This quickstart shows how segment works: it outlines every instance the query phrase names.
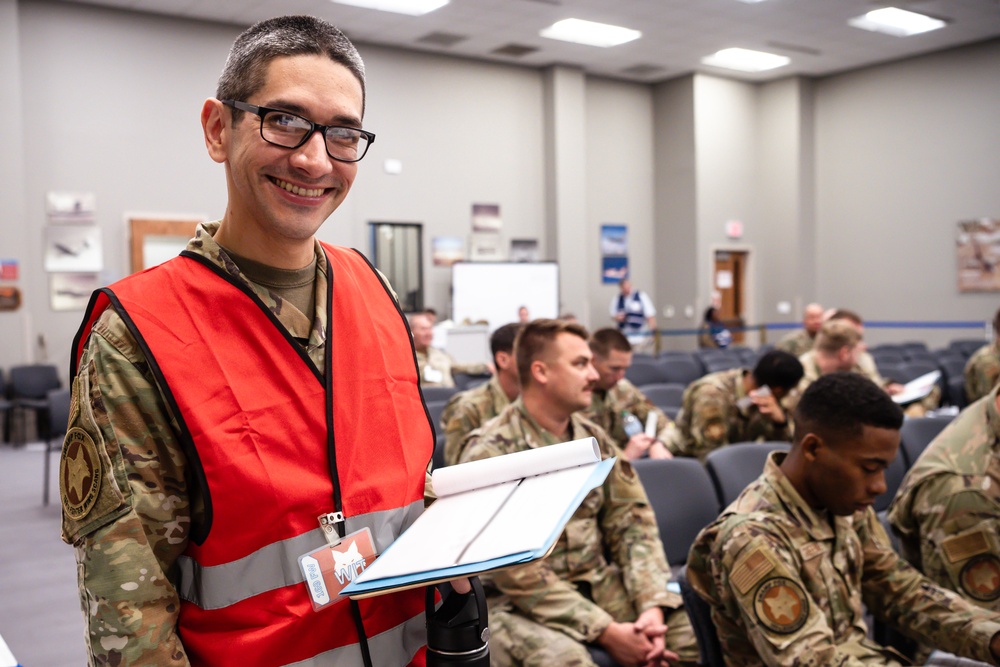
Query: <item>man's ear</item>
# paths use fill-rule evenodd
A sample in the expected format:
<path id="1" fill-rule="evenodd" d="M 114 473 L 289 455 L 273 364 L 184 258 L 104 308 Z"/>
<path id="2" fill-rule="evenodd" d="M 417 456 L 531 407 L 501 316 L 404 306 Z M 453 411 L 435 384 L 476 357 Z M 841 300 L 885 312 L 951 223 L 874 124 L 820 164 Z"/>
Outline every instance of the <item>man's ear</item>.
<path id="1" fill-rule="evenodd" d="M 821 437 L 813 433 L 807 433 L 802 438 L 799 445 L 803 455 L 806 460 L 811 462 L 815 461 L 818 456 L 820 450 L 827 446 Z"/>
<path id="2" fill-rule="evenodd" d="M 506 370 L 510 365 L 512 361 L 512 356 L 509 352 L 503 351 L 498 351 L 494 359 L 494 363 L 497 369 L 501 369 Z"/>
<path id="3" fill-rule="evenodd" d="M 204 102 L 201 114 L 201 120 L 206 147 L 212 160 L 218 163 L 224 163 L 227 158 L 227 147 L 231 129 L 228 124 L 230 116 L 226 111 L 224 105 L 218 99 L 210 98 Z"/>
<path id="4" fill-rule="evenodd" d="M 532 361 L 530 368 L 533 381 L 543 386 L 547 383 L 547 365 L 541 360 Z"/>

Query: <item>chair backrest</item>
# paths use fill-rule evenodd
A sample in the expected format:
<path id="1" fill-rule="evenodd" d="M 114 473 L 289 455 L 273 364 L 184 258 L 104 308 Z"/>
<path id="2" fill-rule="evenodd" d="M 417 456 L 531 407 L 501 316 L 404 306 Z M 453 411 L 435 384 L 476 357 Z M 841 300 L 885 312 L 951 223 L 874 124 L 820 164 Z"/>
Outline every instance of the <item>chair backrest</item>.
<path id="1" fill-rule="evenodd" d="M 900 382 L 909 382 L 928 373 L 941 370 L 937 362 L 930 360 L 915 359 L 902 364 L 902 377 L 893 378 Z"/>
<path id="2" fill-rule="evenodd" d="M 896 363 L 884 362 L 880 362 L 876 360 L 878 372 L 887 379 L 896 382 L 906 382 L 903 378 L 907 376 L 909 372 L 905 363 L 901 361 Z"/>
<path id="3" fill-rule="evenodd" d="M 462 390 L 473 388 L 489 380 L 491 376 L 488 374 L 470 374 L 462 372 L 454 372 L 452 375 L 457 389 Z"/>
<path id="4" fill-rule="evenodd" d="M 706 373 L 713 373 L 739 368 L 744 366 L 742 360 L 737 357 L 729 357 L 727 358 L 709 359 L 705 364 Z"/>
<path id="5" fill-rule="evenodd" d="M 886 486 L 886 491 L 877 497 L 874 504 L 874 508 L 876 512 L 881 512 L 888 509 L 905 476 L 908 466 L 905 455 L 900 451 L 884 471 Z"/>
<path id="6" fill-rule="evenodd" d="M 428 402 L 447 400 L 452 396 L 460 391 L 458 387 L 421 387 L 421 391 L 423 395 L 425 403 Z"/>
<path id="7" fill-rule="evenodd" d="M 748 442 L 728 445 L 710 452 L 706 457 L 705 464 L 715 486 L 720 505 L 723 509 L 736 499 L 746 486 L 759 477 L 762 472 L 767 458 L 770 453 L 777 450 L 786 451 L 790 449 L 790 444 L 786 442 Z"/>
<path id="8" fill-rule="evenodd" d="M 640 391 L 645 395 L 648 400 L 661 409 L 665 407 L 680 407 L 682 403 L 682 398 L 686 385 L 678 383 L 657 383 L 639 387 Z"/>
<path id="9" fill-rule="evenodd" d="M 671 381 L 665 378 L 663 369 L 662 362 L 654 360 L 644 360 L 640 361 L 633 361 L 625 372 L 625 376 L 633 385 L 640 386 Z"/>
<path id="10" fill-rule="evenodd" d="M 10 390 L 12 398 L 45 399 L 49 390 L 60 388 L 57 366 L 46 364 L 16 366 L 12 367 L 10 373 Z"/>
<path id="11" fill-rule="evenodd" d="M 703 375 L 704 373 L 703 367 L 700 362 L 693 358 L 668 358 L 660 361 L 659 364 L 662 371 L 662 378 L 657 382 L 674 383 L 681 384 L 686 386 Z"/>
<path id="12" fill-rule="evenodd" d="M 906 362 L 906 357 L 902 351 L 895 349 L 877 349 L 869 351 L 880 370 L 884 365 L 899 364 Z"/>
<path id="13" fill-rule="evenodd" d="M 50 426 L 49 436 L 51 440 L 66 433 L 70 414 L 70 409 L 71 393 L 70 389 L 53 389 L 48 392 L 47 396 Z"/>
<path id="14" fill-rule="evenodd" d="M 947 425 L 952 421 L 953 417 L 924 417 L 920 418 L 906 418 L 900 430 L 901 440 L 901 450 L 907 461 L 908 467 L 913 466 L 922 452 Z"/>
<path id="15" fill-rule="evenodd" d="M 957 339 L 950 341 L 948 348 L 957 352 L 966 358 L 972 355 L 974 352 L 987 343 L 986 339 L 980 338 L 976 339 Z"/>
<path id="16" fill-rule="evenodd" d="M 640 459 L 633 461 L 632 465 L 639 476 L 655 514 L 661 538 L 669 563 L 673 566 L 685 563 L 691 545 L 698 533 L 718 516 L 720 510 L 712 481 L 704 467 L 695 459 L 678 457 L 673 459 Z"/>
<path id="17" fill-rule="evenodd" d="M 678 579 L 684 606 L 688 614 L 699 647 L 700 655 L 699 665 L 706 667 L 725 667 L 722 649 L 719 641 L 714 623 L 711 617 L 711 606 L 696 593 L 687 580 L 685 571 Z"/>
<path id="18" fill-rule="evenodd" d="M 448 402 L 448 400 L 439 400 L 437 401 L 427 401 L 426 406 L 432 422 L 434 425 L 436 432 L 443 432 L 443 424 L 441 424 L 441 417 L 444 409 Z"/>
<path id="19" fill-rule="evenodd" d="M 964 409 L 968 403 L 965 391 L 965 378 L 961 375 L 947 379 L 948 392 L 948 400 L 951 405 L 956 406 L 960 409 Z"/>
<path id="20" fill-rule="evenodd" d="M 435 446 L 432 457 L 432 469 L 442 468 L 447 466 L 444 455 L 445 443 L 445 437 L 443 433 L 437 435 Z"/>

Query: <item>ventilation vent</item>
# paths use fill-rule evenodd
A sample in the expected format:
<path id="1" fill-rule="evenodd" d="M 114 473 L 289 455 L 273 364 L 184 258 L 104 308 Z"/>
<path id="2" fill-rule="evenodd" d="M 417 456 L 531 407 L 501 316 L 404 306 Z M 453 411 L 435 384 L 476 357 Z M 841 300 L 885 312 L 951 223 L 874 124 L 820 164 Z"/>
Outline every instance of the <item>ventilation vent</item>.
<path id="1" fill-rule="evenodd" d="M 469 38 L 466 36 L 442 32 L 432 32 L 417 39 L 416 41 L 422 44 L 443 47 L 451 47 L 460 42 L 464 41 Z"/>
<path id="2" fill-rule="evenodd" d="M 514 43 L 510 43 L 491 51 L 492 54 L 513 57 L 522 57 L 540 50 L 536 47 L 528 46 Z"/>

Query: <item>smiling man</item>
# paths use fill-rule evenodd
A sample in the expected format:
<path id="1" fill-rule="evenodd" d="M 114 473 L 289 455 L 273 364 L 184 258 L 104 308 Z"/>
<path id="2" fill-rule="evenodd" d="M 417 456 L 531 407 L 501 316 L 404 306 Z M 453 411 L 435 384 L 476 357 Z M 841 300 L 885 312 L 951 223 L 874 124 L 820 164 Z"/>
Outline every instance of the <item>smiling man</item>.
<path id="1" fill-rule="evenodd" d="M 979 608 L 928 580 L 895 554 L 871 504 L 886 488 L 884 470 L 897 454 L 903 414 L 882 389 L 857 373 L 839 372 L 821 376 L 806 389 L 795 412 L 795 440 L 790 453 L 772 453 L 762 474 L 695 540 L 688 562 L 688 581 L 710 606 L 727 664 L 731 667 L 757 665 L 909 665 L 904 657 L 870 640 L 864 616 L 865 606 L 873 615 L 938 648 L 995 664 L 1000 655 L 1000 615 Z"/>
<path id="2" fill-rule="evenodd" d="M 374 135 L 361 128 L 365 105 L 365 70 L 356 49 L 335 27 L 312 17 L 281 17 L 251 26 L 233 44 L 214 97 L 204 102 L 201 118 L 208 155 L 225 167 L 229 203 L 220 221 L 203 224 L 180 257 L 96 292 L 77 338 L 74 353 L 73 407 L 61 467 L 64 539 L 75 546 L 91 664 L 112 665 L 373 665 L 424 664 L 423 590 L 361 601 L 310 599 L 298 557 L 327 550 L 342 539 L 344 552 L 367 543 L 383 551 L 420 513 L 433 436 L 422 402 L 409 330 L 389 287 L 358 252 L 317 242 L 315 233 L 346 197 Z"/>
<path id="3" fill-rule="evenodd" d="M 471 433 L 461 457 L 462 463 L 587 437 L 596 437 L 604 458 L 619 457 L 605 483 L 591 492 L 571 518 L 548 558 L 492 574 L 487 583 L 491 630 L 491 664 L 496 667 L 593 666 L 587 644 L 603 647 L 619 665 L 652 667 L 681 660 L 692 665 L 699 658 L 694 635 L 678 594 L 667 590 L 670 574 L 652 510 L 637 475 L 603 430 L 580 413 L 590 405 L 593 384 L 598 380 L 586 330 L 578 324 L 540 318 L 527 324 L 518 335 L 514 346 L 522 395 L 480 430 Z"/>

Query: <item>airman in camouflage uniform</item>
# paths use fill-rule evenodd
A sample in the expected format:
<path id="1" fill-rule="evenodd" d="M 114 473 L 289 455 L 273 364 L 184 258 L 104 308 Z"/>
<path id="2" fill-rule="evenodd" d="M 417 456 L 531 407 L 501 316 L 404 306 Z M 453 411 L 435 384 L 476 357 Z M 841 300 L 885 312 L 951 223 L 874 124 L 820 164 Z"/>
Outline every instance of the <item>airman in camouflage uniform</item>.
<path id="1" fill-rule="evenodd" d="M 903 555 L 930 578 L 975 603 L 1000 612 L 1000 464 L 1000 405 L 997 387 L 992 392 L 964 410 L 928 447 L 908 472 L 889 511 L 889 519 L 900 537 Z"/>
<path id="2" fill-rule="evenodd" d="M 795 357 L 799 357 L 812 349 L 817 334 L 822 324 L 824 311 L 821 305 L 816 303 L 811 303 L 804 308 L 803 321 L 803 328 L 794 331 L 786 335 L 777 342 L 774 348 L 787 352 Z"/>
<path id="3" fill-rule="evenodd" d="M 487 364 L 462 364 L 455 362 L 449 354 L 443 350 L 431 346 L 433 331 L 429 317 L 425 312 L 410 314 L 408 318 L 413 336 L 421 387 L 455 387 L 453 373 L 466 373 L 472 375 L 487 375 L 492 372 Z"/>
<path id="4" fill-rule="evenodd" d="M 82 606 L 87 621 L 89 650 L 93 664 L 132 664 L 187 665 L 187 658 L 176 628 L 179 609 L 175 563 L 188 545 L 191 526 L 204 521 L 204 506 L 199 496 L 190 494 L 191 472 L 177 434 L 179 426 L 161 395 L 143 353 L 117 313 L 109 308 L 98 319 L 83 353 L 73 385 L 72 413 L 65 442 L 60 477 L 63 509 L 62 538 L 76 549 Z M 293 337 L 305 341 L 305 350 L 318 369 L 324 367 L 326 298 L 316 298 L 314 322 L 277 293 L 251 282 L 213 238 L 219 223 L 201 224 L 186 249 L 206 258 L 252 289 Z M 89 440 L 96 444 L 103 474 L 90 485 L 97 489 L 93 500 L 81 497 L 79 444 Z M 325 255 L 316 247 L 316 294 L 327 294 L 327 269 Z"/>
<path id="5" fill-rule="evenodd" d="M 803 396 L 796 413 L 796 441 L 790 453 L 772 452 L 762 474 L 694 541 L 688 563 L 688 582 L 709 604 L 728 667 L 771 665 L 811 667 L 909 664 L 903 656 L 870 640 L 863 616 L 865 607 L 874 615 L 955 654 L 996 664 L 1000 650 L 1000 615 L 980 609 L 951 592 L 934 585 L 895 554 L 871 504 L 885 488 L 884 469 L 897 452 L 902 414 L 883 391 L 866 379 L 850 372 L 837 372 L 818 379 Z"/>
<path id="6" fill-rule="evenodd" d="M 637 475 L 602 429 L 577 412 L 589 403 L 589 386 L 597 377 L 590 363 L 585 330 L 579 325 L 551 320 L 536 320 L 528 324 L 518 337 L 517 354 L 523 393 L 495 419 L 473 434 L 461 457 L 466 462 L 581 438 L 596 437 L 603 457 L 619 457 L 605 483 L 590 493 L 569 521 L 549 557 L 486 576 L 491 628 L 491 665 L 592 667 L 586 644 L 602 644 L 619 664 L 640 664 L 661 659 L 665 632 L 665 647 L 677 653 L 685 664 L 694 664 L 698 657 L 696 640 L 678 594 L 668 590 L 670 575 L 654 516 Z M 653 647 L 653 658 L 633 655 L 626 659 L 618 652 L 624 635 L 626 644 L 641 641 Z M 553 406 L 551 410 L 538 411 L 542 404 Z"/>
<path id="7" fill-rule="evenodd" d="M 992 344 L 984 345 L 971 355 L 966 365 L 964 373 L 966 400 L 971 403 L 988 394 L 1000 381 L 1000 308 L 993 319 L 994 339 Z"/>
<path id="8" fill-rule="evenodd" d="M 490 337 L 490 345 L 496 374 L 486 383 L 455 395 L 450 399 L 442 412 L 441 423 L 444 429 L 445 441 L 444 460 L 449 465 L 458 462 L 465 439 L 472 432 L 500 413 L 519 393 L 517 370 L 513 354 L 514 341 L 522 323 L 510 323 L 498 328 Z"/>
<path id="9" fill-rule="evenodd" d="M 593 332 L 590 341 L 590 347 L 594 355 L 593 364 L 600 377 L 594 387 L 592 402 L 586 413 L 587 418 L 600 426 L 622 450 L 629 460 L 647 456 L 651 458 L 672 458 L 666 443 L 674 439 L 673 432 L 676 428 L 672 421 L 636 387 L 624 377 L 632 359 L 632 347 L 626 336 L 616 329 L 606 328 Z M 625 424 L 626 415 L 634 416 L 642 432 L 630 436 L 626 431 Z M 652 437 L 645 435 L 645 426 L 650 414 L 654 414 L 656 421 L 656 434 Z"/>
<path id="10" fill-rule="evenodd" d="M 791 441 L 792 432 L 787 416 L 780 403 L 790 389 L 796 385 L 802 376 L 802 365 L 788 353 L 775 350 L 767 353 L 759 360 L 753 371 L 746 369 L 736 369 L 710 374 L 695 381 L 684 392 L 681 409 L 677 416 L 676 429 L 668 446 L 675 455 L 703 458 L 713 450 L 731 443 L 755 441 Z M 770 393 L 758 391 L 763 386 L 769 387 Z"/>

